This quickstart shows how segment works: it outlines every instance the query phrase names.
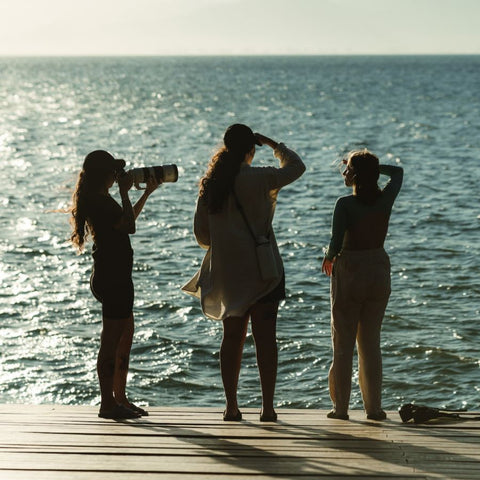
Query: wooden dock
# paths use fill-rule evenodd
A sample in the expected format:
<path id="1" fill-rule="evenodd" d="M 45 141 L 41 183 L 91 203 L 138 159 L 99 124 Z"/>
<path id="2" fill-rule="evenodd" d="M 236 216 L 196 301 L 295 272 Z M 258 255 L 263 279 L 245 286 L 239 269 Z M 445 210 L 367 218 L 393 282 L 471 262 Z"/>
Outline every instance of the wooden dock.
<path id="1" fill-rule="evenodd" d="M 244 409 L 244 422 L 222 422 L 221 408 L 149 408 L 150 416 L 137 420 L 118 422 L 97 418 L 97 407 L 49 405 L 0 405 L 0 479 L 25 480 L 135 480 L 226 479 L 241 480 L 326 478 L 331 479 L 428 479 L 433 478 L 480 479 L 480 421 L 454 422 L 450 421 L 426 426 L 402 424 L 397 412 L 389 412 L 389 419 L 384 422 L 367 421 L 361 411 L 351 412 L 350 421 L 326 419 L 326 411 L 279 409 L 279 423 L 259 423 L 258 410 Z"/>

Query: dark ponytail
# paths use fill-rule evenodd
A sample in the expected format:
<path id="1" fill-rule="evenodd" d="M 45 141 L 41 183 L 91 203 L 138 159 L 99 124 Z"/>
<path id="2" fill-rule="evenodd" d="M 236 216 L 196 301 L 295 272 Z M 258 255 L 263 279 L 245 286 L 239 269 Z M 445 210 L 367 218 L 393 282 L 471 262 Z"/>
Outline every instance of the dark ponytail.
<path id="1" fill-rule="evenodd" d="M 255 144 L 255 137 L 252 131 L 248 126 L 240 124 L 234 124 L 227 129 L 224 136 L 224 145 L 215 153 L 210 161 L 205 174 L 200 181 L 199 197 L 207 206 L 209 213 L 214 214 L 221 211 L 228 197 L 233 190 L 235 179 L 238 173 L 247 153 L 251 152 Z"/>
<path id="2" fill-rule="evenodd" d="M 233 189 L 235 178 L 239 171 L 241 163 L 244 161 L 245 155 L 240 155 L 235 152 L 231 152 L 223 147 L 217 151 L 210 161 L 206 173 L 200 182 L 200 188 L 199 195 L 201 200 L 207 205 L 209 213 L 218 213 L 222 208 L 230 193 Z"/>
<path id="3" fill-rule="evenodd" d="M 87 180 L 86 179 L 86 172 L 82 170 L 79 175 L 76 187 L 72 197 L 72 205 L 70 211 L 71 212 L 70 223 L 72 227 L 72 233 L 69 239 L 79 252 L 83 251 L 84 244 L 90 234 L 87 222 L 85 199 L 85 193 Z"/>

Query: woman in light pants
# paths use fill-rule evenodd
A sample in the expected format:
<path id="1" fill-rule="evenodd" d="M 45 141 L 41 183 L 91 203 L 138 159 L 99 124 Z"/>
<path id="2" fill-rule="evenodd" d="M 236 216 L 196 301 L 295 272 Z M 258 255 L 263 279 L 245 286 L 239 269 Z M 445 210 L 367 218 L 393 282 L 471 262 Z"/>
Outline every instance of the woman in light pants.
<path id="1" fill-rule="evenodd" d="M 401 187 L 403 176 L 403 168 L 394 166 L 380 165 L 377 157 L 366 150 L 351 152 L 344 161 L 346 168 L 343 174 L 346 186 L 353 188 L 353 194 L 338 199 L 334 210 L 331 241 L 322 265 L 322 271 L 331 277 L 331 320 L 333 359 L 329 374 L 329 386 L 333 409 L 327 417 L 347 420 L 351 386 L 353 353 L 356 342 L 359 361 L 359 382 L 367 418 L 381 421 L 387 417 L 381 406 L 382 366 L 380 343 L 381 325 L 390 294 L 390 260 L 383 247 L 393 203 Z M 390 180 L 383 190 L 379 189 L 377 183 L 380 174 L 388 175 Z"/>

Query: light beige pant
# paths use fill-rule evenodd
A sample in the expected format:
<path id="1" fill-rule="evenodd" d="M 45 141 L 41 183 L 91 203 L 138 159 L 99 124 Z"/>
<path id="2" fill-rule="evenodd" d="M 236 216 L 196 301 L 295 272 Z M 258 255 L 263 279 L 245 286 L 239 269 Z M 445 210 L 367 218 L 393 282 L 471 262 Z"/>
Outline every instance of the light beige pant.
<path id="1" fill-rule="evenodd" d="M 382 366 L 380 343 L 381 325 L 391 290 L 389 257 L 383 249 L 355 251 L 343 251 L 336 261 L 331 279 L 331 325 L 333 352 L 333 360 L 329 374 L 329 386 L 330 394 L 335 410 L 340 414 L 345 414 L 348 410 L 351 388 L 353 353 L 356 342 L 357 344 L 359 367 L 359 382 L 366 414 L 375 414 L 381 410 Z"/>

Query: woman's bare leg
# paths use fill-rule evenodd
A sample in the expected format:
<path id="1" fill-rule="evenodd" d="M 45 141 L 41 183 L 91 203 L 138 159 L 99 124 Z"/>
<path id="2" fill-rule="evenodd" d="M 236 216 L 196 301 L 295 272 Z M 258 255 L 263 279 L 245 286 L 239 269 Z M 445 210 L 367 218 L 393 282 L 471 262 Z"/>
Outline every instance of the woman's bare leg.
<path id="1" fill-rule="evenodd" d="M 226 399 L 226 406 L 225 415 L 230 416 L 235 416 L 238 412 L 237 393 L 238 381 L 240 372 L 243 349 L 247 331 L 249 315 L 242 317 L 230 317 L 223 321 L 223 337 L 220 350 L 220 361 L 221 373 Z"/>
<path id="2" fill-rule="evenodd" d="M 134 328 L 134 319 L 132 313 L 129 318 L 126 318 L 124 330 L 120 338 L 116 352 L 114 377 L 113 386 L 114 397 L 117 403 L 128 407 L 130 404 L 127 398 L 126 391 L 126 386 L 129 366 L 130 354 L 133 340 Z"/>
<path id="3" fill-rule="evenodd" d="M 278 353 L 276 335 L 276 323 L 278 311 L 278 302 L 270 303 L 257 303 L 250 310 L 252 326 L 252 332 L 255 343 L 258 369 L 259 369 L 262 393 L 262 411 L 261 415 L 270 418 L 274 417 L 275 413 L 273 404 L 276 381 L 278 361 Z"/>
<path id="4" fill-rule="evenodd" d="M 117 404 L 113 394 L 114 388 L 114 381 L 116 354 L 120 340 L 124 331 L 128 319 L 112 319 L 104 317 L 101 338 L 100 347 L 97 359 L 97 372 L 99 380 L 101 396 L 101 402 L 100 411 L 108 411 L 114 408 Z"/>

